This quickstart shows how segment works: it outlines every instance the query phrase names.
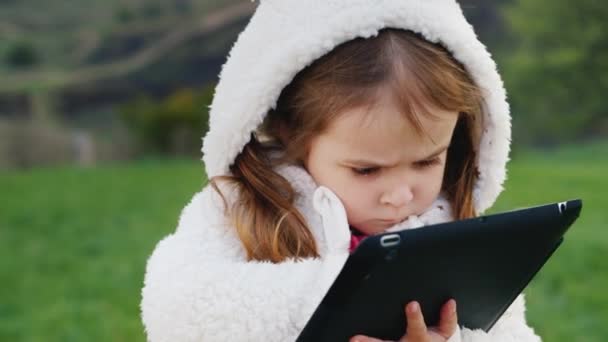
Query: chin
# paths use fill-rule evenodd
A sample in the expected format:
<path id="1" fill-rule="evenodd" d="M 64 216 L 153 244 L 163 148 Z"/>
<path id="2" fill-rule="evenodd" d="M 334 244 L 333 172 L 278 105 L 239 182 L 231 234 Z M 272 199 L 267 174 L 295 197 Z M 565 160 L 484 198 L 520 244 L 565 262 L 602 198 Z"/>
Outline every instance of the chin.
<path id="1" fill-rule="evenodd" d="M 353 229 L 354 228 L 360 232 L 365 234 L 368 235 L 374 235 L 382 233 L 387 229 L 391 227 L 393 225 L 389 225 L 385 227 L 383 226 L 364 226 L 366 225 L 361 226 L 353 225 Z"/>

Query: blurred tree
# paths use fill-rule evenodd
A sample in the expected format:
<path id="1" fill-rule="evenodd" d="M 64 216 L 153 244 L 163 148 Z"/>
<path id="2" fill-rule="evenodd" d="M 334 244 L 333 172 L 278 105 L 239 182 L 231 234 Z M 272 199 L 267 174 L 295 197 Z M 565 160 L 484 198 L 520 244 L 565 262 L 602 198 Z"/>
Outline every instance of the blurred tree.
<path id="1" fill-rule="evenodd" d="M 207 132 L 208 110 L 213 96 L 214 86 L 210 85 L 201 90 L 187 89 L 179 89 L 160 101 L 155 101 L 147 96 L 141 96 L 123 106 L 120 111 L 122 118 L 138 140 L 144 153 L 156 153 L 172 155 L 198 155 L 201 145 L 201 137 Z"/>
<path id="2" fill-rule="evenodd" d="M 481 41 L 488 46 L 490 50 L 494 50 L 505 45 L 505 26 L 504 19 L 502 15 L 502 9 L 506 3 L 512 2 L 514 0 L 495 0 L 491 1 L 483 0 L 458 0 L 467 19 L 474 27 Z"/>
<path id="3" fill-rule="evenodd" d="M 135 18 L 135 15 L 132 9 L 123 5 L 122 5 L 115 10 L 114 16 L 115 20 L 119 23 L 124 24 L 132 22 Z"/>
<path id="4" fill-rule="evenodd" d="M 191 1 L 192 0 L 174 0 L 173 2 L 173 6 L 175 11 L 180 14 L 187 14 L 191 13 L 193 9 L 193 5 Z"/>
<path id="5" fill-rule="evenodd" d="M 38 63 L 40 58 L 33 44 L 26 40 L 18 40 L 14 42 L 8 48 L 6 54 L 6 63 L 10 66 L 17 68 L 27 68 L 32 66 Z"/>
<path id="6" fill-rule="evenodd" d="M 608 89 L 608 7 L 604 0 L 517 0 L 506 6 L 506 18 L 512 34 L 517 36 L 518 45 L 505 59 L 505 78 L 513 106 L 515 133 L 528 142 L 552 144 L 567 139 L 577 139 L 602 136 L 608 134 L 608 103 L 605 99 Z"/>
<path id="7" fill-rule="evenodd" d="M 160 18 L 163 14 L 163 8 L 160 3 L 154 2 L 145 2 L 141 8 L 141 13 L 143 18 L 146 19 L 155 19 Z"/>

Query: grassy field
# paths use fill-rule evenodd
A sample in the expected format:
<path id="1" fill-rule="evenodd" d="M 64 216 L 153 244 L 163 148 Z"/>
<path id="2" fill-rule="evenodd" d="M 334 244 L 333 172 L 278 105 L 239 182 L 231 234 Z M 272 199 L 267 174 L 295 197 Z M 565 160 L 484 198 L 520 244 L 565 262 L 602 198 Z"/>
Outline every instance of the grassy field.
<path id="1" fill-rule="evenodd" d="M 87 170 L 69 168 L 42 170 L 16 174 L 3 174 L 0 179 L 1 198 L 0 221 L 0 341 L 144 341 L 138 306 L 146 258 L 160 238 L 174 229 L 181 209 L 193 192 L 203 184 L 202 167 L 195 162 L 172 161 L 139 163 L 126 166 L 110 166 Z"/>
<path id="2" fill-rule="evenodd" d="M 174 229 L 181 209 L 204 182 L 201 164 L 195 161 L 147 161 L 127 165 L 105 166 L 94 169 L 57 168 L 22 172 L 0 172 L 0 326 L 0 341 L 145 341 L 138 308 L 145 261 L 159 239 Z M 516 154 L 511 165 L 506 189 L 493 211 L 505 210 L 578 197 L 585 201 L 581 218 L 567 236 L 566 241 L 527 289 L 529 322 L 546 341 L 608 341 L 608 244 L 608 157 L 608 143 L 582 147 L 574 146 L 551 152 L 523 152 Z"/>
<path id="3" fill-rule="evenodd" d="M 513 208 L 582 197 L 584 204 L 580 218 L 566 236 L 565 242 L 556 252 L 526 290 L 528 305 L 528 316 L 530 323 L 546 341 L 608 341 L 608 290 L 608 215 L 608 144 L 604 143 L 584 147 L 574 146 L 551 152 L 529 152 L 514 156 L 505 190 L 492 211 L 507 210 Z"/>

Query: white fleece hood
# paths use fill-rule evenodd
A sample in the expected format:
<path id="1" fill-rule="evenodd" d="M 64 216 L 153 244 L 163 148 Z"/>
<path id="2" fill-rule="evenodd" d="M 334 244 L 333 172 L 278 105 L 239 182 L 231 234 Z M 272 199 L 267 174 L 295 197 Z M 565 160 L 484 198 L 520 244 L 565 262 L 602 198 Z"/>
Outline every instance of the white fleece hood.
<path id="1" fill-rule="evenodd" d="M 220 78 L 210 110 L 209 130 L 203 142 L 203 158 L 209 178 L 229 172 L 229 167 L 248 141 L 251 133 L 260 125 L 268 111 L 274 107 L 283 88 L 287 86 L 298 72 L 342 43 L 359 37 L 368 38 L 377 35 L 382 28 L 397 28 L 409 30 L 419 33 L 429 41 L 444 45 L 459 62 L 463 64 L 481 90 L 484 98 L 484 123 L 477 161 L 479 174 L 474 190 L 474 204 L 477 212 L 481 213 L 492 205 L 501 191 L 506 174 L 511 132 L 509 109 L 503 84 L 494 62 L 484 46 L 477 38 L 472 27 L 466 20 L 458 3 L 450 0 L 262 0 L 247 27 L 238 37 L 220 74 Z"/>

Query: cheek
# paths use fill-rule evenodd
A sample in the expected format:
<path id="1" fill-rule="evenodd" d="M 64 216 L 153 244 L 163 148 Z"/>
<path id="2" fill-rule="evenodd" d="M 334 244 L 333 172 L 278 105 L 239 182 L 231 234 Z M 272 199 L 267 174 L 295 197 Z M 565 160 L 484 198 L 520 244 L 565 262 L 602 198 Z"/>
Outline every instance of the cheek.
<path id="1" fill-rule="evenodd" d="M 349 207 L 361 209 L 363 207 L 370 201 L 370 195 L 371 195 L 370 191 L 367 191 L 365 187 L 357 184 L 353 184 L 346 188 L 344 196 L 345 200 L 348 204 Z"/>
<path id="2" fill-rule="evenodd" d="M 359 211 L 363 205 L 364 201 L 368 200 L 369 194 L 366 190 L 365 184 L 362 184 L 355 179 L 344 170 L 339 168 L 330 167 L 322 164 L 318 165 L 317 163 L 316 167 L 311 167 L 309 171 L 317 184 L 327 187 L 338 196 L 347 210 L 347 212 L 355 213 Z"/>
<path id="3" fill-rule="evenodd" d="M 423 181 L 419 185 L 419 198 L 427 205 L 431 205 L 438 196 L 441 191 L 443 179 L 444 169 L 442 166 L 441 168 L 437 168 L 424 177 Z"/>
<path id="4" fill-rule="evenodd" d="M 343 183 L 339 189 L 335 189 L 337 195 L 343 203 L 350 223 L 352 224 L 363 219 L 374 204 L 374 193 L 370 186 L 352 179 L 342 178 Z"/>

